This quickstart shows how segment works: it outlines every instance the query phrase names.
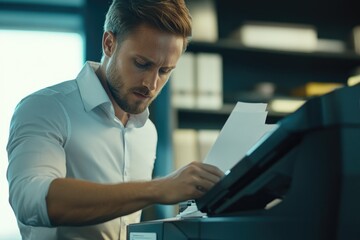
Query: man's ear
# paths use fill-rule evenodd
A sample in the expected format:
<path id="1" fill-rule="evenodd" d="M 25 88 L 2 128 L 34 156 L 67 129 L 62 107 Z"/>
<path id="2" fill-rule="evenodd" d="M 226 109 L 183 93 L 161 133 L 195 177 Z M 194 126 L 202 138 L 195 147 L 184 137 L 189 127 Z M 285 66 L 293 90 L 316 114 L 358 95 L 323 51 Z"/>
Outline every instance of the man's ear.
<path id="1" fill-rule="evenodd" d="M 115 51 L 117 42 L 116 43 L 116 38 L 114 34 L 115 33 L 109 32 L 111 31 L 107 31 L 103 33 L 103 38 L 102 42 L 104 55 L 110 58 Z"/>

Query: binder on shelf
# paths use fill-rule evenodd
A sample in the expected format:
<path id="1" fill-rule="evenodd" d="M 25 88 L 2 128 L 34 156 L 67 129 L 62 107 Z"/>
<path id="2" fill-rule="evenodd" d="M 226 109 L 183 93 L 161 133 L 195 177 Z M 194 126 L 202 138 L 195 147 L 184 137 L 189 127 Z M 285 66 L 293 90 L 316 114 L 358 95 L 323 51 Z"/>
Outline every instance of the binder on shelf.
<path id="1" fill-rule="evenodd" d="M 223 104 L 223 98 L 222 75 L 222 58 L 220 54 L 208 53 L 199 53 L 196 57 L 196 81 L 197 85 L 196 98 L 196 107 L 203 109 L 220 109 Z"/>
<path id="2" fill-rule="evenodd" d="M 221 130 L 215 130 L 205 129 L 201 129 L 203 130 L 198 130 L 198 134 L 199 152 L 199 159 L 202 161 L 206 156 L 212 147 L 216 140 L 219 135 L 220 131 Z"/>
<path id="3" fill-rule="evenodd" d="M 216 42 L 218 39 L 218 31 L 217 14 L 214 0 L 190 0 L 186 2 L 192 17 L 192 29 L 193 27 L 192 36 L 192 40 L 198 41 L 209 42 Z"/>
<path id="4" fill-rule="evenodd" d="M 346 51 L 346 43 L 340 40 L 328 39 L 318 39 L 317 44 L 317 51 L 327 52 L 342 53 Z"/>
<path id="5" fill-rule="evenodd" d="M 194 161 L 201 161 L 204 159 L 215 142 L 221 130 L 216 130 L 204 129 L 200 130 L 190 129 L 175 129 L 173 133 L 174 165 L 175 169 L 178 169 Z"/>
<path id="6" fill-rule="evenodd" d="M 273 49 L 277 50 L 298 51 L 310 52 L 317 50 L 317 33 L 316 28 L 310 25 L 306 25 L 285 23 L 257 22 L 246 22 L 233 33 L 232 37 L 238 40 L 245 46 L 259 48 Z"/>
<path id="7" fill-rule="evenodd" d="M 352 35 L 353 35 L 353 43 L 354 51 L 358 54 L 360 54 L 360 25 L 355 27 L 354 27 Z"/>
<path id="8" fill-rule="evenodd" d="M 172 102 L 174 107 L 183 108 L 195 108 L 195 55 L 192 53 L 184 53 L 180 58 L 176 66 L 176 68 L 172 74 L 170 83 L 171 87 L 172 97 Z"/>
<path id="9" fill-rule="evenodd" d="M 350 76 L 347 81 L 347 85 L 350 86 L 354 86 L 360 83 L 360 67 L 357 67 Z"/>
<path id="10" fill-rule="evenodd" d="M 349 77 L 348 82 L 347 80 L 347 85 L 350 86 L 354 86 L 358 84 L 360 84 L 360 75 L 357 75 Z"/>
<path id="11" fill-rule="evenodd" d="M 340 83 L 324 82 L 309 82 L 293 90 L 292 93 L 293 96 L 302 97 L 307 97 L 318 96 L 323 95 L 332 91 L 336 89 L 344 86 L 345 85 Z"/>
<path id="12" fill-rule="evenodd" d="M 306 101 L 302 99 L 288 98 L 273 98 L 269 103 L 268 107 L 268 111 L 272 113 L 273 114 L 279 114 L 284 115 L 289 114 L 294 112 L 302 106 Z"/>
<path id="13" fill-rule="evenodd" d="M 175 169 L 178 169 L 186 165 L 191 162 L 195 161 L 199 161 L 198 143 L 197 132 L 195 129 L 176 129 L 173 133 L 173 138 L 174 160 L 174 165 Z"/>

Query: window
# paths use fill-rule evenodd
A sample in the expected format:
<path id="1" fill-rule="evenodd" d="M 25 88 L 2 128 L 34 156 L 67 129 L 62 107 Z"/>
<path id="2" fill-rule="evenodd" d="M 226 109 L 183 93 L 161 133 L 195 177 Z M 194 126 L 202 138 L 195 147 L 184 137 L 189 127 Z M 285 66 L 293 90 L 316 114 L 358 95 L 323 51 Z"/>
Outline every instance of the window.
<path id="1" fill-rule="evenodd" d="M 1 228 L 0 235 L 0 239 L 21 239 L 14 214 L 8 202 L 8 184 L 6 178 L 7 159 L 6 146 L 8 138 L 9 125 L 12 114 L 17 103 L 25 96 L 41 88 L 66 80 L 74 79 L 82 67 L 84 60 L 83 54 L 84 50 L 82 34 L 71 32 L 28 31 L 16 30 L 0 29 L 0 92 L 1 100 L 0 147 L 0 201 L 1 217 L 0 222 Z"/>

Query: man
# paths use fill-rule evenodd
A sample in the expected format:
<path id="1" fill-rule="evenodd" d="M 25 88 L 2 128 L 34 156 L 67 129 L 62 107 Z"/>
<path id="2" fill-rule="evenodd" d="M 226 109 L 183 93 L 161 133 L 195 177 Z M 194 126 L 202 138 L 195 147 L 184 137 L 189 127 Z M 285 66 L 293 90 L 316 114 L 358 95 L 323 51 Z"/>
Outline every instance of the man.
<path id="1" fill-rule="evenodd" d="M 181 201 L 200 197 L 214 185 L 224 174 L 216 167 L 200 163 L 192 163 L 164 178 L 151 180 L 157 141 L 156 129 L 148 117 L 148 107 L 166 83 L 179 58 L 186 48 L 187 40 L 191 33 L 191 19 L 183 0 L 115 0 L 110 7 L 106 17 L 102 44 L 103 56 L 101 63 L 87 62 L 75 80 L 65 82 L 39 91 L 27 97 L 20 102 L 14 114 L 11 124 L 9 141 L 7 147 L 9 159 L 8 176 L 10 191 L 10 202 L 15 212 L 23 239 L 126 239 L 126 225 L 139 221 L 141 209 L 155 203 L 164 204 L 174 204 Z"/>

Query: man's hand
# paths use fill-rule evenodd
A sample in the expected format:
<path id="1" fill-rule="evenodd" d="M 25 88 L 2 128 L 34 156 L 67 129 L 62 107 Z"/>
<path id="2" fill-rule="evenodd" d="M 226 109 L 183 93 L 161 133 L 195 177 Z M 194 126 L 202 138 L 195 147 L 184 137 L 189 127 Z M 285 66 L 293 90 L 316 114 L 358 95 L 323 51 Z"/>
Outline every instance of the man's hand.
<path id="1" fill-rule="evenodd" d="M 207 164 L 198 162 L 192 162 L 169 175 L 163 178 L 155 180 L 158 184 L 159 197 L 158 202 L 164 204 L 174 204 L 183 201 L 191 199 L 195 199 L 200 197 L 209 190 L 223 177 L 224 173 L 216 167 L 212 165 Z"/>

